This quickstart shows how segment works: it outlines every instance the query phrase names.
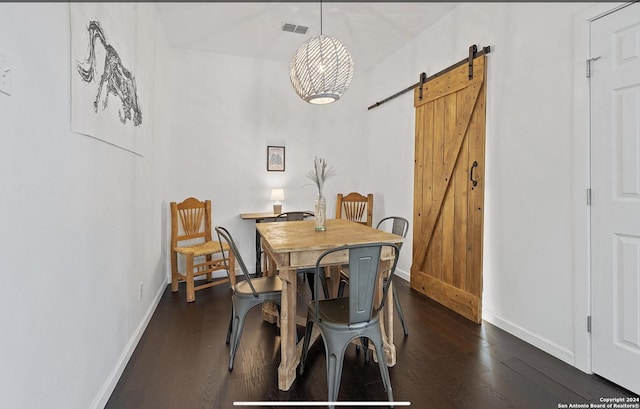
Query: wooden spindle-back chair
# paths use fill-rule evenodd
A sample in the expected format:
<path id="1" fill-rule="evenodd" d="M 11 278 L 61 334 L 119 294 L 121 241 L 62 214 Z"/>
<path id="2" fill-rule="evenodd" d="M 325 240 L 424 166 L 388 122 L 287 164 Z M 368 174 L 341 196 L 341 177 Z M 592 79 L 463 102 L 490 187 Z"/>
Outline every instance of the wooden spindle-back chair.
<path id="1" fill-rule="evenodd" d="M 373 194 L 368 194 L 365 196 L 355 192 L 352 192 L 346 195 L 340 194 L 337 195 L 336 211 L 336 218 L 338 219 L 342 218 L 372 227 L 373 213 Z"/>
<path id="2" fill-rule="evenodd" d="M 179 203 L 170 202 L 171 216 L 171 241 L 170 245 L 172 277 L 171 286 L 172 292 L 177 292 L 179 282 L 185 281 L 187 291 L 186 298 L 187 302 L 195 302 L 195 291 L 229 282 L 227 278 L 213 280 L 212 273 L 219 270 L 225 270 L 225 256 L 230 269 L 228 277 L 235 280 L 235 261 L 233 253 L 229 252 L 229 248 L 225 243 L 222 248 L 227 255 L 221 252 L 220 242 L 212 240 L 211 219 L 211 200 L 200 201 L 192 196 Z M 183 255 L 185 260 L 184 272 L 180 271 L 178 263 L 178 254 Z M 195 277 L 206 276 L 204 283 L 196 285 Z"/>

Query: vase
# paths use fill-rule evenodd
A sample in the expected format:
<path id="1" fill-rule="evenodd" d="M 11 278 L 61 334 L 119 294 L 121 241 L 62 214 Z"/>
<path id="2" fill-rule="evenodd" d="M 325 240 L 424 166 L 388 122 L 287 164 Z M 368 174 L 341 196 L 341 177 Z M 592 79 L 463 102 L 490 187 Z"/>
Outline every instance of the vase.
<path id="1" fill-rule="evenodd" d="M 319 194 L 314 203 L 315 215 L 315 224 L 314 222 L 315 231 L 326 231 L 326 201 L 325 197 L 321 194 Z"/>

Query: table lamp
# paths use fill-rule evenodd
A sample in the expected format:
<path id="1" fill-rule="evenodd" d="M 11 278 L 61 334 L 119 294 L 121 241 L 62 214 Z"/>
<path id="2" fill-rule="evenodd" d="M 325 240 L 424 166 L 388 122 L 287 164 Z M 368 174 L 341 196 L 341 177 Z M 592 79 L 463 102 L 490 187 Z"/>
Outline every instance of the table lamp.
<path id="1" fill-rule="evenodd" d="M 273 205 L 273 212 L 276 216 L 283 212 L 282 211 L 282 205 L 279 201 L 284 200 L 284 194 L 283 189 L 279 188 L 275 188 L 277 189 L 272 189 L 271 196 L 271 200 L 276 202 Z"/>

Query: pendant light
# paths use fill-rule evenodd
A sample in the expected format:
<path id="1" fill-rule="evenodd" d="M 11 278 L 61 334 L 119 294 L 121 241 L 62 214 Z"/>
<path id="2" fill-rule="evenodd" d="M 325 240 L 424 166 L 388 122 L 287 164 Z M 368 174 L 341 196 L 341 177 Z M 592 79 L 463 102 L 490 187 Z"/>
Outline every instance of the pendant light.
<path id="1" fill-rule="evenodd" d="M 341 42 L 334 38 L 322 34 L 322 0 L 320 6 L 320 36 L 314 36 L 300 46 L 290 63 L 290 79 L 297 94 L 305 101 L 314 104 L 328 104 L 339 100 L 349 87 L 353 76 L 353 62 L 350 54 Z"/>

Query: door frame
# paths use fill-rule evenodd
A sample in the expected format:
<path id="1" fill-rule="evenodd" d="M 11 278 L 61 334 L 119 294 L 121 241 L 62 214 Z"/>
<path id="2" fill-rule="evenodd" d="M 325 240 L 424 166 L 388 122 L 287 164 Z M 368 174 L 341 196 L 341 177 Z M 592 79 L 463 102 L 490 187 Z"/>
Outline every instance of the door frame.
<path id="1" fill-rule="evenodd" d="M 574 270 L 573 311 L 574 366 L 587 373 L 592 373 L 591 348 L 591 337 L 587 330 L 587 317 L 591 315 L 591 287 L 590 208 L 587 204 L 587 189 L 591 187 L 590 178 L 591 161 L 590 156 L 590 141 L 591 137 L 590 120 L 590 83 L 586 75 L 586 62 L 590 57 L 590 25 L 592 21 L 630 5 L 628 1 L 618 3 L 597 3 L 573 15 L 574 30 L 573 34 L 574 44 L 573 64 L 574 82 L 574 110 L 572 143 L 573 147 L 572 183 L 573 233 L 573 266 Z"/>

